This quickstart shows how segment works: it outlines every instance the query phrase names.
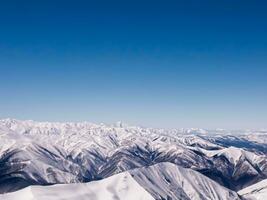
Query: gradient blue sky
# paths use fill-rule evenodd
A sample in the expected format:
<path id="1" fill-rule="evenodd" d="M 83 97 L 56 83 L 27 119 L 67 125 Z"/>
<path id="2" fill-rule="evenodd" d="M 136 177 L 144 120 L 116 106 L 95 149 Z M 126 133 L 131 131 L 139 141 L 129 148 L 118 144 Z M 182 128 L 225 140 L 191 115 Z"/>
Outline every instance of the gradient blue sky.
<path id="1" fill-rule="evenodd" d="M 171 128 L 179 127 L 230 128 L 267 128 L 267 1 L 226 0 L 218 1 L 211 0 L 195 1 L 188 0 L 180 1 L 88 1 L 76 0 L 70 1 L 46 0 L 30 1 L 10 0 L 0 2 L 0 117 L 53 121 L 86 121 L 111 123 L 120 120 L 127 123 L 147 126 Z"/>

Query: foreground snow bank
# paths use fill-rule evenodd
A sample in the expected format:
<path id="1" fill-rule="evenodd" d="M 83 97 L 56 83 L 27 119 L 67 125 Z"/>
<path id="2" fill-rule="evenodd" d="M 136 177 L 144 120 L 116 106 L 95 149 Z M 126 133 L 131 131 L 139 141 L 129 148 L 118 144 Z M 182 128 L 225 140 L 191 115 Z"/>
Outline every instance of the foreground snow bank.
<path id="1" fill-rule="evenodd" d="M 16 192 L 0 195 L 0 200 L 78 200 L 76 199 L 83 200 L 154 200 L 154 198 L 137 183 L 128 172 L 124 172 L 110 177 L 103 180 L 80 184 L 67 184 L 48 186 L 30 186 L 24 189 L 20 190 Z"/>
<path id="2" fill-rule="evenodd" d="M 267 179 L 264 180 L 259 182 L 255 184 L 241 190 L 237 193 L 240 195 L 245 199 L 248 200 L 266 200 L 267 198 Z"/>

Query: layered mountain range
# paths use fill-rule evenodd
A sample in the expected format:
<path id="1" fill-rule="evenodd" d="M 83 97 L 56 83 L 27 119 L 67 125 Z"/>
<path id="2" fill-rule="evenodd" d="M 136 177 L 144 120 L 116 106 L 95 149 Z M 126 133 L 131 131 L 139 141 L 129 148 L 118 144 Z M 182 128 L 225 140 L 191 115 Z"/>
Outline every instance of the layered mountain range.
<path id="1" fill-rule="evenodd" d="M 267 130 L 246 130 L 230 131 L 219 129 L 214 130 L 194 129 L 180 129 L 170 130 L 138 127 L 117 123 L 113 125 L 99 124 L 94 124 L 86 122 L 76 123 L 64 123 L 23 121 L 11 119 L 2 119 L 0 123 L 0 194 L 0 199 L 20 199 L 24 194 L 26 199 L 104 199 L 131 199 L 133 195 L 137 195 L 134 199 L 145 199 L 168 200 L 183 199 L 187 200 L 208 199 L 212 200 L 237 199 L 250 199 L 264 194 L 254 194 L 263 184 L 267 176 Z M 74 187 L 77 192 L 73 194 Z"/>

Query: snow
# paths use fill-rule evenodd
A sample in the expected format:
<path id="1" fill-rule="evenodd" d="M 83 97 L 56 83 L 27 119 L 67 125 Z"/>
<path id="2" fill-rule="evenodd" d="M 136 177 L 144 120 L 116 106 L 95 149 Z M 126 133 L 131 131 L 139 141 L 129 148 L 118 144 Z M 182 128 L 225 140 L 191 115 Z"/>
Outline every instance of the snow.
<path id="1" fill-rule="evenodd" d="M 154 198 L 136 182 L 128 172 L 124 172 L 110 177 L 103 180 L 80 184 L 67 184 L 48 186 L 30 186 L 24 189 L 11 193 L 0 195 L 0 200 L 78 200 L 76 199 L 83 200 L 154 200 Z"/>
<path id="2" fill-rule="evenodd" d="M 259 147 L 264 150 L 265 146 L 256 144 L 250 149 L 234 147 L 234 142 L 239 142 L 238 137 L 223 134 L 230 132 L 223 130 L 210 131 L 202 129 L 177 129 L 169 130 L 129 126 L 120 122 L 111 125 L 103 124 L 95 124 L 87 122 L 46 122 L 24 121 L 12 119 L 0 120 L 0 163 L 2 164 L 0 172 L 0 193 L 14 191 L 35 184 L 41 185 L 82 183 L 108 177 L 121 172 L 129 171 L 133 169 L 143 169 L 142 167 L 164 162 L 170 162 L 182 167 L 181 169 L 177 169 L 172 166 L 164 167 L 154 167 L 151 174 L 154 183 L 161 183 L 158 187 L 158 194 L 166 195 L 178 187 L 179 194 L 198 199 L 196 192 L 202 194 L 208 199 L 217 199 L 219 194 L 223 194 L 227 197 L 228 191 L 219 187 L 207 177 L 208 176 L 222 184 L 234 190 L 238 190 L 266 177 L 267 173 L 267 159 L 263 152 L 256 152 L 254 147 Z M 36 185 L 29 188 L 21 190 L 22 194 L 33 195 Z M 164 176 L 176 177 L 171 179 L 175 186 L 168 184 L 163 180 Z M 221 138 L 232 142 L 233 146 L 218 142 Z M 220 174 L 221 181 L 209 175 L 215 172 Z M 197 170 L 188 172 L 185 168 Z M 190 181 L 191 176 L 197 183 Z M 201 172 L 207 176 L 200 175 L 197 171 Z M 178 180 L 185 184 L 180 186 Z M 170 173 L 169 168 L 175 171 Z M 202 188 L 208 188 L 207 192 Z M 19 183 L 18 179 L 23 181 Z M 150 185 L 149 181 L 145 183 Z"/>
<path id="3" fill-rule="evenodd" d="M 84 200 L 153 200 L 157 199 L 188 200 L 240 200 L 236 193 L 222 186 L 201 174 L 191 169 L 186 169 L 170 163 L 160 163 L 152 166 L 139 168 L 118 174 L 102 180 L 87 183 L 69 184 L 65 184 L 49 186 L 30 186 L 21 190 L 11 193 L 0 195 L 0 200 L 77 200 L 75 199 Z"/>
<path id="4" fill-rule="evenodd" d="M 244 199 L 249 200 L 266 200 L 267 198 L 267 179 L 266 179 L 243 189 L 239 191 L 238 190 L 238 194 L 242 196 Z"/>
<path id="5" fill-rule="evenodd" d="M 249 160 L 252 163 L 257 163 L 266 158 L 264 156 L 256 155 L 255 153 L 244 150 L 240 148 L 233 147 L 230 147 L 226 148 L 218 150 L 213 150 L 197 149 L 209 157 L 219 156 L 223 156 L 227 158 L 228 160 L 236 166 L 239 162 L 245 159 Z"/>
<path id="6" fill-rule="evenodd" d="M 166 199 L 181 200 L 179 199 L 188 200 L 237 200 L 239 199 L 238 195 L 234 192 L 220 185 L 214 181 L 199 173 L 193 170 L 180 167 L 171 163 L 160 163 L 149 167 L 145 167 L 137 169 L 130 171 L 130 172 L 138 183 L 151 193 L 155 199 Z"/>

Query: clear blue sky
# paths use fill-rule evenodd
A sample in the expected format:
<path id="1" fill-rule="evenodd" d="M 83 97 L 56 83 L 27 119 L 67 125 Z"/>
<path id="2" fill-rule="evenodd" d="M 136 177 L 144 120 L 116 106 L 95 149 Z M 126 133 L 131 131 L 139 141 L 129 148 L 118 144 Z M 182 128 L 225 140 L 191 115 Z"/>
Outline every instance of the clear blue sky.
<path id="1" fill-rule="evenodd" d="M 147 126 L 172 128 L 176 127 L 233 128 L 267 128 L 267 1 L 250 0 L 194 1 L 188 0 L 166 1 L 86 1 L 76 0 L 70 1 L 46 0 L 30 1 L 10 0 L 0 2 L 0 117 L 54 121 L 86 121 L 111 123 L 120 120 L 127 123 Z"/>

